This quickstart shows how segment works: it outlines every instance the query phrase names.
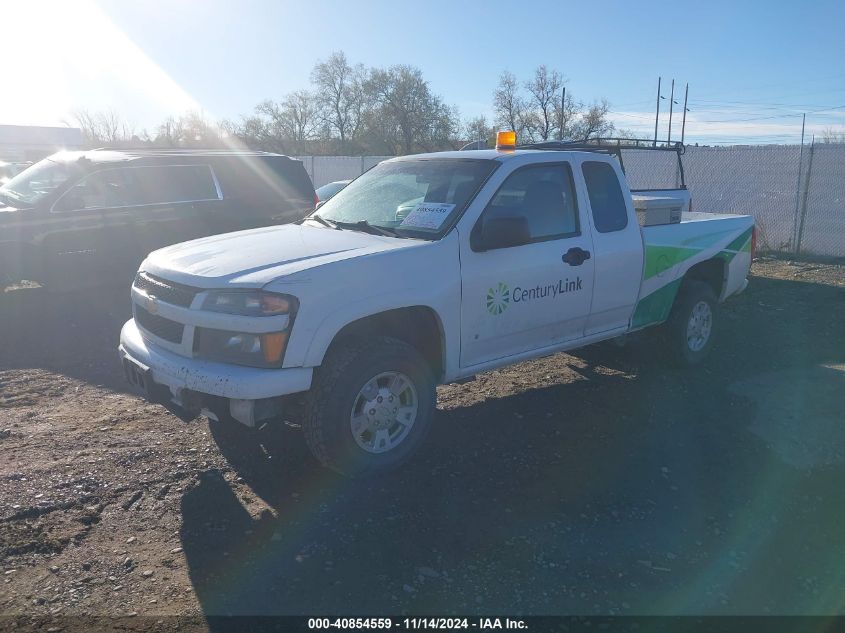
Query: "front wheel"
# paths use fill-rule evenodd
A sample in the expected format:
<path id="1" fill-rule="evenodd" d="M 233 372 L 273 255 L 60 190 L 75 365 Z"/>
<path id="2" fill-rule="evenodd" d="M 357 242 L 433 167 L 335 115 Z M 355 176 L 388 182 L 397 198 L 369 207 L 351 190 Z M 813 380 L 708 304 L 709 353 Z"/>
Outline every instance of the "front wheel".
<path id="1" fill-rule="evenodd" d="M 386 337 L 352 340 L 330 351 L 321 367 L 316 370 L 314 383 L 306 398 L 303 421 L 303 429 L 308 446 L 320 462 L 344 475 L 353 476 L 387 471 L 405 462 L 424 440 L 430 428 L 436 406 L 435 380 L 427 362 L 414 348 L 401 341 Z"/>
<path id="2" fill-rule="evenodd" d="M 669 352 L 676 364 L 684 366 L 699 364 L 708 355 L 712 347 L 717 323 L 718 305 L 714 292 L 709 284 L 698 281 L 686 281 L 681 288 L 672 309 L 669 319 L 664 327 L 664 334 Z"/>

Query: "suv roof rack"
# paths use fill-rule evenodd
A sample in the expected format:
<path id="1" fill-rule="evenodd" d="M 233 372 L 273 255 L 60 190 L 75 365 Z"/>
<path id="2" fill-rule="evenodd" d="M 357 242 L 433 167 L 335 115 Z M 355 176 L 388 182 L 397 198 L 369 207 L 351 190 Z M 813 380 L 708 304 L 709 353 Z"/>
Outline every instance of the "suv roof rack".
<path id="1" fill-rule="evenodd" d="M 588 151 L 616 156 L 619 161 L 624 173 L 625 167 L 622 157 L 622 150 L 638 150 L 671 151 L 676 153 L 681 184 L 685 188 L 685 176 L 681 157 L 685 152 L 685 145 L 681 142 L 665 140 L 627 138 L 617 137 L 602 137 L 572 141 L 548 141 L 536 143 L 518 145 L 516 149 L 521 149 L 569 151 Z"/>

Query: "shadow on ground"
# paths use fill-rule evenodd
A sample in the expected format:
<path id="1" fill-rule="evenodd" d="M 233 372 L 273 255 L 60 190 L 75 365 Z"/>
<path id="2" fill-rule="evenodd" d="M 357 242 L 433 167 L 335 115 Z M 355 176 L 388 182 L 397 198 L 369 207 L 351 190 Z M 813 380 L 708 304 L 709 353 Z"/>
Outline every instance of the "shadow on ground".
<path id="1" fill-rule="evenodd" d="M 839 526 L 845 524 L 845 436 L 826 436 L 829 409 L 844 386 L 845 330 L 825 306 L 842 305 L 841 290 L 795 282 L 755 279 L 751 290 L 725 314 L 719 347 L 706 366 L 690 372 L 665 369 L 650 339 L 623 351 L 601 346 L 544 361 L 532 370 L 542 374 L 569 364 L 577 379 L 440 410 L 426 449 L 405 470 L 374 480 L 350 481 L 324 471 L 313 462 L 296 431 L 277 427 L 248 440 L 222 426 L 214 429 L 216 440 L 240 475 L 274 510 L 253 520 L 218 472 L 209 472 L 183 497 L 183 542 L 197 594 L 206 614 L 564 613 L 685 614 L 845 613 L 845 547 Z M 769 393 L 822 402 L 819 408 L 795 407 L 803 433 L 783 434 L 784 418 L 773 419 Z M 797 451 L 807 459 L 796 464 L 783 450 L 784 443 L 825 444 L 825 451 Z"/>

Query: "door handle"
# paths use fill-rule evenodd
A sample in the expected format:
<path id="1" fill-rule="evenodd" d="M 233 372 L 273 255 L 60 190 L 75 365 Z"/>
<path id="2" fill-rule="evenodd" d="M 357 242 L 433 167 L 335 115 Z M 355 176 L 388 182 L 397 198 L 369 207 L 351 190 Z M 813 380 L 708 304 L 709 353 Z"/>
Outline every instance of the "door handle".
<path id="1" fill-rule="evenodd" d="M 578 247 L 572 247 L 562 257 L 562 261 L 572 266 L 579 266 L 591 257 L 591 253 Z"/>

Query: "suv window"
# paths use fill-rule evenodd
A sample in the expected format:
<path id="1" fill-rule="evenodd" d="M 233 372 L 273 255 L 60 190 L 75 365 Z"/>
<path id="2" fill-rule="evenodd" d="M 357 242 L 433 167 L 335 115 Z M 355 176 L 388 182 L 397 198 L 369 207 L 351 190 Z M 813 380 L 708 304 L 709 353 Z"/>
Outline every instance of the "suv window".
<path id="1" fill-rule="evenodd" d="M 219 199 L 211 169 L 208 165 L 160 165 L 129 168 L 125 170 L 132 181 L 132 205 L 140 205 L 211 200 Z"/>
<path id="2" fill-rule="evenodd" d="M 603 162 L 588 161 L 581 164 L 586 184 L 596 230 L 603 233 L 618 231 L 626 228 L 628 219 L 626 205 L 617 174 L 611 165 Z"/>
<path id="3" fill-rule="evenodd" d="M 567 162 L 522 167 L 508 177 L 493 197 L 485 210 L 483 217 L 493 217 L 523 215 L 528 219 L 531 238 L 537 241 L 579 234 L 577 206 L 574 190 L 571 167 Z"/>
<path id="4" fill-rule="evenodd" d="M 75 185 L 59 199 L 56 208 L 61 211 L 84 209 L 109 208 L 219 199 L 210 167 L 206 165 L 152 166 L 108 168 L 92 173 Z"/>
<path id="5" fill-rule="evenodd" d="M 56 205 L 57 210 L 64 211 L 127 206 L 130 195 L 125 177 L 125 169 L 106 169 L 91 174 L 79 181 L 60 198 Z"/>

